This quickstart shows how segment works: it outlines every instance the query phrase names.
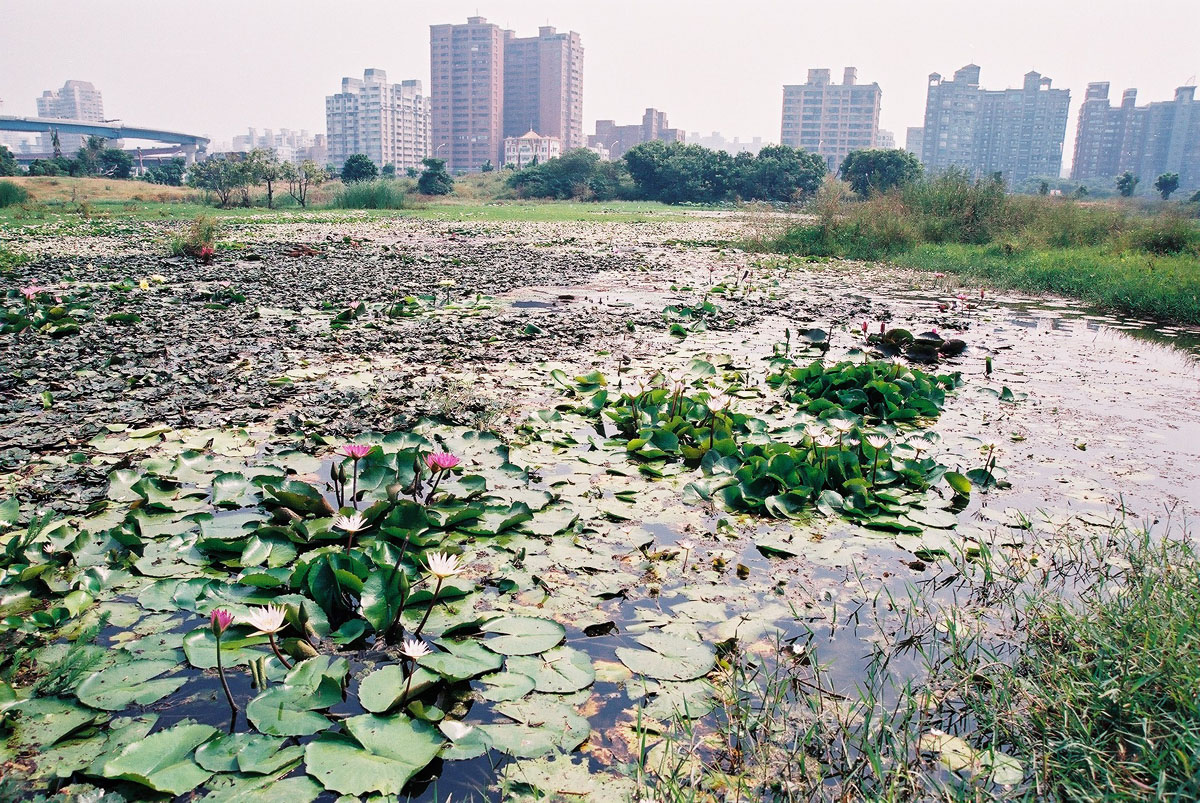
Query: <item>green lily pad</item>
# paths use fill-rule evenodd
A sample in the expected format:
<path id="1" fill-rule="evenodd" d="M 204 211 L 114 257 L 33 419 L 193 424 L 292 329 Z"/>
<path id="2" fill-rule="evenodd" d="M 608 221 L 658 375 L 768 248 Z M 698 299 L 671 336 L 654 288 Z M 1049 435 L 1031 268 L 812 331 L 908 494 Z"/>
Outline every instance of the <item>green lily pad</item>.
<path id="1" fill-rule="evenodd" d="M 447 639 L 442 639 L 434 642 L 448 651 L 443 653 L 435 653 L 421 659 L 422 666 L 435 672 L 453 682 L 460 682 L 500 669 L 504 658 L 474 641 L 455 641 Z"/>
<path id="2" fill-rule="evenodd" d="M 193 758 L 193 751 L 219 732 L 214 728 L 206 725 L 183 723 L 151 735 L 126 747 L 103 765 L 103 775 L 107 778 L 134 782 L 159 792 L 181 795 L 191 791 L 209 778 L 212 773 L 199 765 Z"/>
<path id="3" fill-rule="evenodd" d="M 531 676 L 512 671 L 511 664 L 505 671 L 484 675 L 478 679 L 487 687 L 480 692 L 480 696 L 487 700 L 498 702 L 510 701 L 522 698 L 534 690 L 535 682 Z"/>
<path id="4" fill-rule="evenodd" d="M 237 631 L 227 630 L 223 635 L 221 641 L 221 655 L 223 667 L 229 668 L 248 664 L 256 658 L 271 655 L 269 648 L 256 650 L 255 647 L 268 644 L 268 637 L 264 635 L 255 636 L 239 635 Z M 211 669 L 216 667 L 216 639 L 210 627 L 202 627 L 188 633 L 183 640 L 183 649 L 190 664 L 199 669 Z"/>
<path id="5" fill-rule="evenodd" d="M 399 665 L 391 664 L 374 671 L 361 680 L 358 692 L 359 703 L 367 711 L 379 714 L 388 712 L 400 704 L 404 698 L 405 689 L 408 684 L 404 669 Z M 413 677 L 409 693 L 410 699 L 440 681 L 441 677 L 418 666 Z"/>
<path id="6" fill-rule="evenodd" d="M 710 645 L 663 632 L 649 632 L 635 638 L 646 650 L 623 647 L 616 648 L 616 656 L 632 671 L 655 679 L 680 681 L 691 680 L 704 676 L 714 667 L 716 653 Z"/>
<path id="7" fill-rule="evenodd" d="M 509 617 L 495 619 L 482 625 L 480 629 L 485 633 L 497 635 L 485 641 L 485 645 L 494 652 L 510 656 L 523 656 L 541 653 L 559 644 L 565 636 L 565 630 L 562 625 L 550 620 L 531 617 Z"/>
<path id="8" fill-rule="evenodd" d="M 145 705 L 153 703 L 177 690 L 187 682 L 187 677 L 154 678 L 175 668 L 177 663 L 171 660 L 134 660 L 112 666 L 94 673 L 81 682 L 76 691 L 80 701 L 92 707 L 107 710 L 121 710 L 134 703 Z"/>
<path id="9" fill-rule="evenodd" d="M 595 672 L 590 657 L 581 651 L 565 646 L 552 649 L 538 656 L 509 658 L 507 668 L 511 671 L 533 678 L 536 691 L 546 693 L 568 693 L 578 691 L 591 685 L 595 679 Z"/>
<path id="10" fill-rule="evenodd" d="M 84 708 L 74 704 L 52 698 L 34 698 L 11 705 L 10 709 L 19 712 L 21 716 L 12 726 L 14 743 L 20 745 L 37 745 L 45 747 L 52 745 L 67 735 L 96 720 L 100 716 L 93 710 Z"/>
<path id="11" fill-rule="evenodd" d="M 329 791 L 360 796 L 372 793 L 383 795 L 398 795 L 410 778 L 433 760 L 444 742 L 436 730 L 426 723 L 412 720 L 399 714 L 388 717 L 366 714 L 346 719 L 343 724 L 349 735 L 322 734 L 307 745 L 305 751 L 306 771 Z"/>

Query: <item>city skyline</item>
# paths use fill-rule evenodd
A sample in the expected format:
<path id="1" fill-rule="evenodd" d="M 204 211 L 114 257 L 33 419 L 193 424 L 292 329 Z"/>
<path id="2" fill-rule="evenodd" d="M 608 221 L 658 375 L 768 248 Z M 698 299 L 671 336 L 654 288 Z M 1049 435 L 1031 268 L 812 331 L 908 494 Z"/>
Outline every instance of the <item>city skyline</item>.
<path id="1" fill-rule="evenodd" d="M 1093 3 L 1088 13 L 1020 1 L 965 13 L 949 3 L 868 4 L 854 16 L 854 36 L 828 36 L 848 23 L 846 15 L 829 8 L 802 8 L 780 2 L 749 2 L 730 15 L 725 5 L 672 2 L 645 4 L 616 0 L 600 10 L 586 3 L 563 2 L 550 15 L 517 3 L 350 3 L 343 7 L 346 25 L 321 27 L 321 47 L 308 48 L 300 58 L 286 58 L 287 48 L 264 47 L 261 31 L 270 29 L 281 44 L 313 35 L 302 3 L 237 5 L 237 26 L 227 24 L 235 4 L 215 0 L 199 15 L 180 4 L 114 3 L 103 18 L 57 13 L 27 0 L 15 0 L 0 13 L 5 30 L 45 30 L 49 24 L 62 36 L 16 38 L 0 50 L 0 114 L 34 114 L 34 98 L 69 79 L 88 80 L 104 91 L 108 114 L 165 128 L 195 131 L 222 140 L 250 126 L 321 130 L 330 82 L 374 66 L 395 75 L 429 82 L 428 26 L 482 15 L 503 28 L 529 32 L 546 25 L 581 33 L 588 49 L 583 115 L 585 131 L 598 119 L 634 120 L 650 105 L 668 112 L 678 128 L 778 141 L 781 85 L 802 83 L 809 68 L 853 64 L 883 90 L 879 127 L 896 132 L 923 122 L 926 75 L 947 65 L 977 63 L 996 79 L 991 89 L 1019 88 L 1019 77 L 1033 70 L 1055 77 L 1055 85 L 1073 92 L 1066 142 L 1073 143 L 1078 104 L 1090 82 L 1137 88 L 1144 100 L 1167 100 L 1200 69 L 1188 32 L 1200 25 L 1200 12 L 1183 2 L 1143 3 L 1133 25 L 1117 3 Z M 180 42 L 155 35 L 172 18 L 189 32 Z M 351 26 L 355 13 L 370 10 L 371 26 Z M 138 41 L 138 48 L 113 49 L 112 42 Z M 257 85 L 272 85 L 271 92 L 246 91 Z M 1088 41 L 1085 49 L 1066 47 L 1071 42 Z"/>

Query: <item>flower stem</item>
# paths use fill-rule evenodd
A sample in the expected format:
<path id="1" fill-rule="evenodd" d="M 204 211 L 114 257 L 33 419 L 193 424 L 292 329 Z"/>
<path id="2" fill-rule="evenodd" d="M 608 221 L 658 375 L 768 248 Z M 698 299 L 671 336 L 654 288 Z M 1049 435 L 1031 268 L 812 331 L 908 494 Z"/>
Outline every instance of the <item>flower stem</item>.
<path id="1" fill-rule="evenodd" d="M 445 469 L 439 469 L 437 473 L 435 474 L 431 489 L 426 497 L 424 505 L 428 505 L 431 503 L 439 485 L 441 480 L 445 473 Z"/>
<path id="2" fill-rule="evenodd" d="M 274 633 L 270 633 L 268 634 L 270 645 L 275 655 L 284 667 L 288 669 L 292 668 L 292 665 L 282 653 L 277 644 Z"/>
<path id="3" fill-rule="evenodd" d="M 353 472 L 352 495 L 352 505 L 356 512 L 358 510 L 357 487 L 357 470 L 358 458 L 353 459 L 353 464 L 352 468 Z"/>
<path id="4" fill-rule="evenodd" d="M 443 583 L 443 578 L 439 577 L 429 606 L 417 628 L 414 630 L 413 638 L 419 637 L 433 609 L 437 602 L 437 598 Z"/>
<path id="5" fill-rule="evenodd" d="M 235 719 L 239 709 L 233 698 L 231 691 L 227 683 L 224 673 L 221 654 L 221 635 L 216 635 L 216 651 L 217 667 L 220 680 L 222 686 L 232 713 Z"/>

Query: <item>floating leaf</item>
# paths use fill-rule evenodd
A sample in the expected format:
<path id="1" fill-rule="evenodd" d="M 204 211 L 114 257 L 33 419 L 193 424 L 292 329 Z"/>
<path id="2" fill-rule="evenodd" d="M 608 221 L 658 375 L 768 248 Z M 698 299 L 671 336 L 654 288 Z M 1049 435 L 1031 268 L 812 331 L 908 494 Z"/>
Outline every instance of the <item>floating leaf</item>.
<path id="1" fill-rule="evenodd" d="M 112 666 L 94 673 L 81 682 L 77 690 L 80 701 L 92 707 L 107 710 L 121 710 L 134 703 L 145 705 L 155 702 L 177 690 L 187 682 L 187 677 L 152 679 L 175 668 L 177 663 L 171 660 L 134 660 Z"/>
<path id="2" fill-rule="evenodd" d="M 175 795 L 183 795 L 207 780 L 211 772 L 202 768 L 192 757 L 193 750 L 218 733 L 214 727 L 196 724 L 179 724 L 171 728 L 151 735 L 142 740 L 129 745 L 103 765 L 103 775 L 107 778 L 134 782 L 154 790 Z"/>
<path id="3" fill-rule="evenodd" d="M 568 693 L 584 689 L 595 681 L 595 672 L 590 657 L 585 653 L 565 646 L 555 648 L 535 657 L 512 657 L 507 663 L 508 670 L 534 678 L 536 691 L 546 693 Z"/>
<path id="4" fill-rule="evenodd" d="M 562 625 L 550 620 L 531 617 L 515 617 L 509 616 L 495 619 L 482 625 L 480 629 L 485 633 L 496 634 L 484 642 L 488 649 L 503 655 L 516 656 L 532 655 L 543 652 L 559 644 L 565 636 L 565 630 Z"/>
<path id="5" fill-rule="evenodd" d="M 657 679 L 683 681 L 699 678 L 711 671 L 715 661 L 715 652 L 711 646 L 668 633 L 649 632 L 635 638 L 646 650 L 623 647 L 616 648 L 616 656 L 633 672 Z"/>
<path id="6" fill-rule="evenodd" d="M 399 714 L 388 717 L 365 714 L 345 720 L 343 724 L 352 739 L 344 735 L 322 734 L 307 745 L 305 751 L 306 771 L 330 791 L 360 796 L 372 793 L 383 795 L 399 795 L 408 780 L 435 758 L 444 741 L 430 725 Z"/>

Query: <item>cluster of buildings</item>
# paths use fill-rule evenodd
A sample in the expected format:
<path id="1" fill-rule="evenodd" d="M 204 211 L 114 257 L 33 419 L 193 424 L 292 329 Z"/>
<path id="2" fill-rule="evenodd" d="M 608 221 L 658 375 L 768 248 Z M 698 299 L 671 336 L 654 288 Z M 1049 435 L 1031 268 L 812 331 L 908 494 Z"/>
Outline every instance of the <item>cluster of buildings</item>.
<path id="1" fill-rule="evenodd" d="M 285 161 L 340 165 L 353 154 L 366 154 L 376 165 L 418 170 L 427 156 L 442 158 L 453 172 L 536 164 L 576 148 L 589 148 L 605 160 L 618 159 L 635 145 L 651 141 L 694 142 L 715 150 L 756 154 L 765 144 L 760 137 L 747 142 L 672 128 L 664 111 L 647 107 L 640 122 L 619 125 L 615 120 L 596 120 L 593 134 L 583 132 L 583 48 L 579 34 L 545 26 L 526 38 L 475 15 L 464 23 L 430 25 L 430 87 L 415 79 L 391 83 L 383 69 L 366 69 L 361 78 L 343 77 L 340 91 L 326 97 L 326 134 L 253 128 L 233 139 L 230 150 L 272 149 Z M 1034 70 L 1026 74 L 1020 87 L 995 90 L 980 86 L 981 67 L 969 63 L 947 78 L 936 72 L 928 76 L 923 126 L 908 128 L 905 146 L 931 173 L 957 167 L 978 176 L 998 175 L 1015 188 L 1031 179 L 1060 177 L 1071 93 Z M 1193 86 L 1179 87 L 1171 100 L 1137 105 L 1137 89 L 1125 89 L 1118 106 L 1109 101 L 1109 82 L 1090 83 L 1079 111 L 1071 179 L 1102 184 L 1127 171 L 1149 181 L 1164 173 L 1178 173 L 1182 189 L 1200 188 L 1200 109 Z M 806 83 L 783 85 L 780 143 L 821 155 L 833 172 L 852 150 L 896 147 L 894 134 L 879 127 L 882 91 L 878 83 L 860 83 L 855 67 L 846 67 L 838 84 L 828 68 L 809 69 Z M 102 95 L 90 82 L 69 80 L 59 89 L 46 91 L 36 100 L 39 117 L 92 121 L 104 120 Z M 40 134 L 34 143 L 8 136 L 7 142 L 16 152 L 51 152 L 50 134 Z M 69 155 L 84 144 L 81 134 L 60 134 L 59 149 Z"/>
<path id="2" fill-rule="evenodd" d="M 427 155 L 443 159 L 451 172 L 470 171 L 505 165 L 521 167 L 551 158 L 571 149 L 588 147 L 604 159 L 616 159 L 636 144 L 652 140 L 684 141 L 685 132 L 670 127 L 663 111 L 647 109 L 640 124 L 619 125 L 613 120 L 597 120 L 594 133 L 585 137 L 583 122 L 583 49 L 580 34 L 543 26 L 535 36 L 523 37 L 475 15 L 462 24 L 439 24 L 430 26 L 430 87 L 427 95 L 418 79 L 389 84 L 383 70 L 366 69 L 363 79 L 343 78 L 341 92 L 326 98 L 328 163 L 339 166 L 353 153 L 364 153 L 380 166 L 392 164 L 399 170 L 418 167 Z"/>
<path id="3" fill-rule="evenodd" d="M 1188 189 L 1200 187 L 1200 105 L 1195 98 L 1195 86 L 1178 87 L 1172 100 L 1137 106 L 1137 89 L 1125 89 L 1119 107 L 1109 103 L 1109 82 L 1089 83 L 1080 111 L 1071 176 L 1073 180 L 1106 179 L 1128 171 L 1145 179 L 1152 179 L 1164 173 L 1179 173 L 1181 187 Z"/>
<path id="4" fill-rule="evenodd" d="M 935 72 L 928 79 L 924 126 L 908 128 L 905 147 L 932 173 L 956 167 L 978 176 L 1000 175 L 1010 186 L 1020 186 L 1029 179 L 1061 176 L 1070 98 L 1069 90 L 1053 87 L 1051 79 L 1033 70 L 1025 75 L 1021 87 L 990 91 L 980 85 L 980 67 L 969 63 L 948 79 Z M 1196 104 L 1194 87 L 1179 87 L 1173 100 L 1136 106 L 1136 90 L 1126 90 L 1119 106 L 1109 104 L 1107 83 L 1090 83 L 1079 116 L 1071 178 L 1080 181 L 1107 181 L 1127 170 L 1150 179 L 1164 173 L 1179 173 L 1181 188 L 1200 187 L 1200 105 Z M 859 84 L 855 67 L 846 67 L 841 84 L 832 83 L 829 69 L 809 69 L 807 83 L 783 86 L 781 143 L 822 155 L 833 172 L 848 153 L 856 149 L 896 147 L 893 134 L 878 127 L 882 91 L 877 83 Z"/>
<path id="5" fill-rule="evenodd" d="M 248 128 L 246 134 L 234 136 L 231 141 L 229 151 L 245 153 L 257 149 L 274 151 L 279 160 L 299 164 L 309 159 L 319 165 L 325 165 L 329 159 L 325 134 L 310 133 L 306 130 L 293 130 L 285 128 L 276 130 L 266 129 L 259 131 L 254 128 Z"/>
<path id="6" fill-rule="evenodd" d="M 379 165 L 393 164 L 398 169 L 417 168 L 428 155 L 444 159 L 451 171 L 479 170 L 486 165 L 498 166 L 508 160 L 515 164 L 585 146 L 582 115 L 583 49 L 578 32 L 559 33 L 551 26 L 541 27 L 536 36 L 520 37 L 477 15 L 463 24 L 439 24 L 430 27 L 430 87 L 427 95 L 419 79 L 390 84 L 383 70 L 367 69 L 362 80 L 344 77 L 341 92 L 325 98 L 329 161 L 336 166 L 355 153 L 364 153 Z"/>

